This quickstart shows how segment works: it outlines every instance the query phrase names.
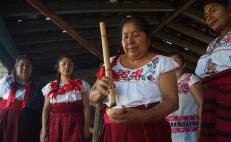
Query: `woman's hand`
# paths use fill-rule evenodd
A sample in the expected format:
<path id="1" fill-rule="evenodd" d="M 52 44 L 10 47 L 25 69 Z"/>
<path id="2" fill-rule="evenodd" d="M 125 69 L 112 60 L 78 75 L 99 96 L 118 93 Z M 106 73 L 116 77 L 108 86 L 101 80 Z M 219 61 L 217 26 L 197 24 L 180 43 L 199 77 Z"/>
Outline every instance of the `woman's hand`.
<path id="1" fill-rule="evenodd" d="M 119 114 L 117 115 L 113 115 L 113 117 L 110 117 L 111 120 L 116 123 L 133 123 L 142 122 L 140 123 L 147 121 L 148 117 L 147 116 L 146 110 L 143 110 L 131 108 L 124 108 L 124 113 Z"/>
<path id="2" fill-rule="evenodd" d="M 90 94 L 89 99 L 93 102 L 97 103 L 101 101 L 107 96 L 109 92 L 108 89 L 110 89 L 116 86 L 114 85 L 112 80 L 107 77 L 104 76 L 101 80 L 97 80 L 93 86 L 90 92 Z"/>
<path id="3" fill-rule="evenodd" d="M 47 130 L 42 129 L 40 133 L 40 142 L 49 142 L 48 138 L 48 134 Z"/>

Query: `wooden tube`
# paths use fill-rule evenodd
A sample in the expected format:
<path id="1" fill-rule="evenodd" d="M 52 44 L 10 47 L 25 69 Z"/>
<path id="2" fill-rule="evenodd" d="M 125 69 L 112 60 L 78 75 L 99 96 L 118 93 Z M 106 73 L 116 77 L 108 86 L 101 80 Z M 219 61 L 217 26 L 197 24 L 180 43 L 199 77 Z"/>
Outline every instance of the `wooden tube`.
<path id="1" fill-rule="evenodd" d="M 110 60 L 109 51 L 107 38 L 106 31 L 106 27 L 104 22 L 100 22 L 100 26 L 101 38 L 102 43 L 103 55 L 105 69 L 105 73 L 106 77 L 110 77 L 108 78 L 112 79 L 112 70 Z M 110 107 L 116 106 L 116 98 L 114 88 L 110 89 L 109 90 L 109 95 L 108 93 Z"/>

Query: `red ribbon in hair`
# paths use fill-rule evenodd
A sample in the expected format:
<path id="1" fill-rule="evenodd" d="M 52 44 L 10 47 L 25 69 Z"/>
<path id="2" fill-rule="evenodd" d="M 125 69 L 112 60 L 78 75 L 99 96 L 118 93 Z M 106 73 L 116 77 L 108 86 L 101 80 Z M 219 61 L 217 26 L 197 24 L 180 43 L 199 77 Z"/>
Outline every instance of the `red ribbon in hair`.
<path id="1" fill-rule="evenodd" d="M 65 84 L 60 88 L 58 87 L 59 85 L 57 81 L 54 81 L 50 83 L 51 90 L 48 94 L 48 96 L 51 96 L 52 94 L 52 99 L 57 97 L 58 93 L 60 95 L 67 93 L 65 92 L 71 92 L 69 91 L 73 90 L 77 91 L 80 90 L 82 85 L 82 81 L 80 80 L 69 80 L 67 84 Z"/>

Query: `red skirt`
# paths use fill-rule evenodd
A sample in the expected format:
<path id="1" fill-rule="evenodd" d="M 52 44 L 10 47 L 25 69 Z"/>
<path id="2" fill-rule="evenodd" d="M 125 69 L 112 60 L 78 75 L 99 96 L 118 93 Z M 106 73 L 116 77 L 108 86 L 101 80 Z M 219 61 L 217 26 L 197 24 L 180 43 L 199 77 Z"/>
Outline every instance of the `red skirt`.
<path id="1" fill-rule="evenodd" d="M 125 124 L 105 123 L 104 124 L 100 139 L 100 142 L 171 142 L 171 131 L 169 123 L 163 118 L 164 119 L 148 122 L 143 123 Z M 152 104 L 147 107 L 143 106 L 135 107 L 138 109 L 148 109 L 152 107 L 157 104 Z M 107 117 L 106 113 L 103 114 Z"/>
<path id="2" fill-rule="evenodd" d="M 21 103 L 17 101 L 11 104 L 9 108 L 5 109 L 6 102 L 5 100 L 1 100 L 0 103 L 0 142 L 24 142 L 22 141 L 21 126 L 21 115 L 22 117 Z"/>
<path id="3" fill-rule="evenodd" d="M 52 104 L 51 107 L 51 112 L 49 126 L 49 141 L 52 142 L 84 142 L 83 127 L 84 122 L 83 115 L 83 109 L 82 102 L 77 102 L 73 103 L 62 103 Z"/>
<path id="4" fill-rule="evenodd" d="M 204 93 L 202 111 L 201 129 L 200 142 L 231 142 L 231 70 L 227 70 L 210 77 L 203 81 L 206 86 L 205 92 Z"/>
<path id="5" fill-rule="evenodd" d="M 0 100 L 0 142 L 39 142 L 40 139 L 39 138 L 41 127 L 36 125 L 36 123 L 40 123 L 35 119 L 36 121 L 31 121 L 31 119 L 28 119 L 24 120 L 25 111 L 27 110 L 28 112 L 27 108 L 22 109 L 22 102 L 20 101 L 16 101 L 10 104 L 9 107 L 5 108 L 6 104 L 7 104 L 7 100 Z M 32 120 L 34 120 L 34 117 L 38 116 L 37 113 L 38 112 L 30 111 L 32 113 L 28 114 Z"/>

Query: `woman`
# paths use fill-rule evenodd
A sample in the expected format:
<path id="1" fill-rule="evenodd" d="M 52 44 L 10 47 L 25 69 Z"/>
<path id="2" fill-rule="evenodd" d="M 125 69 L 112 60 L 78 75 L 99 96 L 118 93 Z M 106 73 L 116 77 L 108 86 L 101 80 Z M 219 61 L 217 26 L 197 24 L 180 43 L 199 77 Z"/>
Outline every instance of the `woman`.
<path id="1" fill-rule="evenodd" d="M 231 4 L 229 0 L 210 0 L 205 2 L 204 13 L 208 25 L 211 29 L 220 34 L 220 36 L 210 43 L 207 49 L 205 54 L 201 56 L 198 62 L 196 69 L 196 74 L 203 79 L 203 83 L 207 86 L 204 94 L 202 112 L 202 116 L 201 131 L 200 142 L 230 142 L 231 140 L 231 91 L 231 16 L 230 18 L 231 10 Z"/>
<path id="2" fill-rule="evenodd" d="M 177 64 L 174 61 L 167 57 L 150 52 L 150 31 L 149 26 L 144 19 L 135 17 L 129 17 L 122 22 L 122 43 L 124 54 L 112 58 L 112 68 L 115 74 L 114 82 L 117 102 L 117 107 L 119 108 L 123 107 L 125 113 L 120 114 L 110 117 L 105 113 L 105 109 L 108 108 L 108 101 L 103 99 L 107 96 L 108 88 L 114 87 L 113 81 L 103 75 L 102 70 L 98 73 L 98 79 L 92 88 L 90 94 L 90 100 L 93 102 L 99 102 L 104 100 L 102 110 L 104 113 L 104 125 L 100 139 L 101 142 L 170 142 L 171 140 L 170 127 L 168 123 L 164 118 L 164 117 L 178 108 L 178 101 L 175 72 L 173 71 L 177 68 Z"/>
<path id="3" fill-rule="evenodd" d="M 15 64 L 12 75 L 8 75 L 0 80 L 0 142 L 39 142 L 39 134 L 41 127 L 41 114 L 43 103 L 43 98 L 42 94 L 41 89 L 43 85 L 41 82 L 37 81 L 31 79 L 32 67 L 30 59 L 25 55 L 17 57 Z"/>
<path id="4" fill-rule="evenodd" d="M 199 119 L 202 102 L 202 86 L 200 82 L 200 79 L 194 75 L 189 73 L 184 73 L 184 58 L 181 54 L 177 53 L 171 53 L 170 56 L 174 61 L 178 63 L 179 67 L 180 66 L 176 72 L 178 86 L 179 104 L 179 109 L 168 116 L 166 118 L 169 122 L 171 126 L 172 136 L 172 141 L 175 142 L 197 142 L 197 135 L 199 132 Z"/>
<path id="5" fill-rule="evenodd" d="M 88 96 L 90 89 L 90 87 L 88 83 L 82 80 L 78 80 L 73 78 L 74 68 L 74 62 L 69 56 L 63 56 L 58 59 L 57 64 L 57 69 L 58 75 L 57 80 L 51 82 L 46 85 L 42 90 L 45 97 L 45 101 L 42 114 L 42 119 L 41 142 L 46 142 L 48 141 L 53 142 L 85 142 L 84 138 L 89 138 L 89 109 Z"/>

